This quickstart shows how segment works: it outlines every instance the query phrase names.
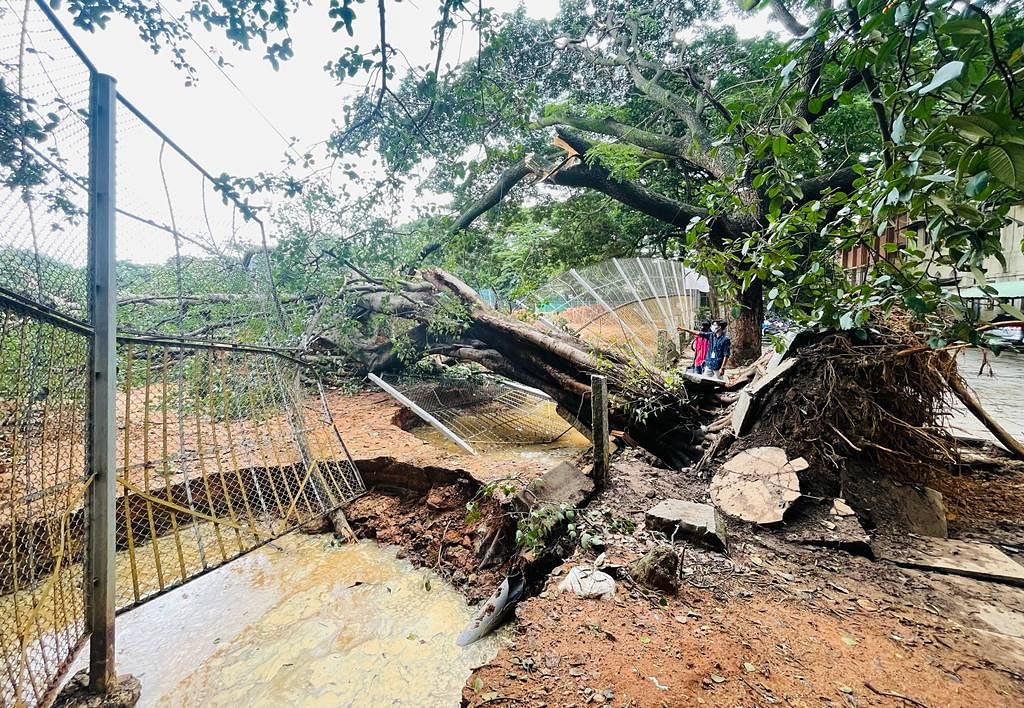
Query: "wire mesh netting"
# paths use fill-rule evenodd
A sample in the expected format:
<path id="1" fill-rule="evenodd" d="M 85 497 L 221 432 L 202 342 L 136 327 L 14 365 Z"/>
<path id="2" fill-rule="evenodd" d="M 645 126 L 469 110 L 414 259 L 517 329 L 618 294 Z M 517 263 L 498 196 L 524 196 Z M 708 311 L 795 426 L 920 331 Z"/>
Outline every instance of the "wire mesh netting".
<path id="1" fill-rule="evenodd" d="M 85 464 L 88 328 L 87 292 L 88 120 L 90 72 L 35 5 L 0 3 L 0 428 L 0 705 L 37 705 L 45 702 L 85 636 L 84 592 L 81 565 L 85 532 L 83 501 L 88 483 Z"/>
<path id="2" fill-rule="evenodd" d="M 523 303 L 541 325 L 554 330 L 569 331 L 595 344 L 628 350 L 631 355 L 652 360 L 658 353 L 658 331 L 667 332 L 673 339 L 678 326 L 692 327 L 699 309 L 701 292 L 708 292 L 708 280 L 679 262 L 665 259 L 631 258 L 613 259 L 578 270 L 570 269 L 530 294 Z"/>
<path id="3" fill-rule="evenodd" d="M 54 678 L 63 671 L 84 636 L 83 578 L 80 562 L 84 544 L 84 517 L 82 504 L 87 484 L 84 472 L 87 339 L 79 333 L 33 319 L 17 311 L 3 307 L 0 314 L 0 532 L 0 705 L 31 705 L 44 702 Z"/>
<path id="4" fill-rule="evenodd" d="M 0 287 L 80 320 L 86 319 L 87 194 L 90 72 L 35 5 L 4 1 L 0 6 L 0 180 L 6 189 L 0 190 Z"/>
<path id="5" fill-rule="evenodd" d="M 439 422 L 475 451 L 514 446 L 552 443 L 574 432 L 573 426 L 560 416 L 555 403 L 546 394 L 497 377 L 479 375 L 466 378 L 436 378 L 403 376 L 383 377 L 383 381 L 419 408 L 431 418 Z"/>
<path id="6" fill-rule="evenodd" d="M 303 317 L 303 302 L 283 306 L 274 286 L 264 227 L 250 207 L 242 203 L 120 95 L 116 108 L 117 371 L 116 376 L 116 608 L 125 609 L 176 586 L 329 511 L 362 492 L 363 483 L 335 427 L 317 379 L 288 350 Z M 88 230 L 91 68 L 63 36 L 42 4 L 1 2 L 0 15 L 0 653 L 0 705 L 46 705 L 86 633 L 84 584 L 86 493 L 94 477 L 88 463 L 91 323 L 89 312 Z"/>
<path id="7" fill-rule="evenodd" d="M 300 368 L 271 354 L 244 354 L 206 349 L 130 344 L 121 346 L 122 371 L 118 397 L 119 439 L 117 528 L 118 568 L 117 607 L 128 607 L 244 553 L 302 523 L 330 511 L 362 491 L 362 484 L 320 396 L 302 384 Z"/>

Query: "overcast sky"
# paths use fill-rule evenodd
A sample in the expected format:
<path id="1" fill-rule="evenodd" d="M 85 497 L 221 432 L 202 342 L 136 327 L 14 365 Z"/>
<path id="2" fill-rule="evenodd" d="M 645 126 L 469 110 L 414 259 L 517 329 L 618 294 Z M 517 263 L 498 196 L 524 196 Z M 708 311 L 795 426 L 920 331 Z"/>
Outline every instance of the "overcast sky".
<path id="1" fill-rule="evenodd" d="M 302 6 L 290 22 L 289 33 L 293 39 L 294 55 L 275 72 L 260 52 L 233 49 L 223 35 L 195 28 L 195 40 L 204 49 L 215 48 L 229 63 L 222 74 L 194 43 L 186 45 L 199 77 L 198 85 L 185 87 L 185 74 L 173 68 L 169 52 L 152 53 L 130 22 L 117 18 L 104 30 L 92 34 L 76 28 L 69 28 L 100 71 L 116 77 L 120 91 L 213 174 L 251 175 L 261 171 L 280 171 L 287 142 L 277 133 L 296 138 L 299 152 L 327 138 L 341 116 L 342 103 L 362 91 L 364 74 L 341 86 L 323 70 L 326 63 L 339 57 L 346 46 L 357 45 L 368 51 L 377 43 L 376 14 L 372 2 L 358 5 L 354 37 L 332 31 L 326 0 L 314 0 L 313 6 Z M 416 66 L 431 59 L 432 26 L 437 20 L 437 0 L 408 0 L 388 3 L 388 41 Z M 120 145 L 119 178 L 130 180 L 131 189 L 121 201 L 166 217 L 167 210 L 159 173 L 152 169 L 158 144 L 144 145 L 142 131 L 137 131 L 140 143 Z M 174 250 L 166 236 L 135 234 L 121 241 L 120 256 L 139 262 L 164 261 Z M 476 54 L 477 36 L 462 28 L 447 41 L 446 63 L 456 64 Z M 176 176 L 172 159 L 165 168 L 172 192 L 199 195 L 199 187 L 189 182 L 189 171 L 182 166 Z M 736 18 L 734 23 L 743 37 L 763 33 L 772 26 L 762 12 L 762 16 Z M 522 0 L 531 17 L 552 17 L 557 10 L 557 0 Z M 180 223 L 201 218 L 194 197 L 174 215 Z M 521 0 L 490 0 L 486 3 L 499 12 L 514 10 Z M 164 0 L 163 5 L 174 13 L 186 4 L 175 0 Z M 230 220 L 230 215 L 212 216 L 217 229 Z M 62 8 L 57 15 L 70 27 L 70 17 Z"/>

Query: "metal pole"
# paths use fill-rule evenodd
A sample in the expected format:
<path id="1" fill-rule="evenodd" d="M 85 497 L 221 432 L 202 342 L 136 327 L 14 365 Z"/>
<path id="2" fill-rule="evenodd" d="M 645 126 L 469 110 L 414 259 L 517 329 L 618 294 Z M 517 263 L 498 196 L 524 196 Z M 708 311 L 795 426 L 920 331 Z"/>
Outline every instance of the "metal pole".
<path id="1" fill-rule="evenodd" d="M 594 481 L 596 488 L 601 489 L 606 487 L 610 464 L 609 423 L 607 380 L 605 376 L 593 374 L 591 378 L 592 427 L 594 454 Z"/>
<path id="2" fill-rule="evenodd" d="M 400 403 L 411 410 L 419 417 L 443 434 L 468 453 L 477 455 L 476 451 L 467 443 L 435 417 L 375 374 L 369 373 L 366 377 L 394 398 Z"/>
<path id="3" fill-rule="evenodd" d="M 85 587 L 86 629 L 90 634 L 89 676 L 91 692 L 105 694 L 115 679 L 114 655 L 115 535 L 115 452 L 116 320 L 115 227 L 115 80 L 109 76 L 93 72 L 91 80 L 89 121 L 89 206 L 88 221 L 89 313 L 93 331 L 90 349 L 89 418 L 87 435 L 88 473 L 94 476 L 87 497 L 87 545 L 85 563 Z"/>

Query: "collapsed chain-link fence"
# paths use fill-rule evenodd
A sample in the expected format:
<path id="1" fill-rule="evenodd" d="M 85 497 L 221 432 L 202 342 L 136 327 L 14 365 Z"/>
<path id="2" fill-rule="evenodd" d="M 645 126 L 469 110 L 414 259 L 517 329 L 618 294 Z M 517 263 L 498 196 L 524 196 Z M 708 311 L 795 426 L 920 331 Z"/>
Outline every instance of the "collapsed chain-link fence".
<path id="1" fill-rule="evenodd" d="M 665 332 L 673 340 L 679 327 L 693 328 L 700 306 L 701 294 L 708 291 L 708 280 L 677 261 L 647 258 L 613 259 L 578 270 L 570 269 L 531 293 L 521 305 L 536 318 L 537 323 L 554 330 L 569 331 L 595 344 L 627 350 L 631 356 L 653 360 L 659 354 L 659 332 Z"/>
<path id="2" fill-rule="evenodd" d="M 123 97 L 116 97 L 116 225 L 117 335 L 114 462 L 115 607 L 126 609 L 216 567 L 342 504 L 363 491 L 362 481 L 336 429 L 317 379 L 288 349 L 302 315 L 301 305 L 283 305 L 274 285 L 264 228 L 253 212 Z M 90 86 L 97 74 L 42 3 L 0 4 L 0 705 L 46 705 L 89 630 L 85 583 L 90 487 L 97 477 L 88 460 L 96 428 L 89 413 L 94 322 L 90 313 L 90 132 L 97 130 L 90 111 Z"/>
<path id="3" fill-rule="evenodd" d="M 577 438 L 574 427 L 561 416 L 554 401 L 544 393 L 498 377 L 478 375 L 466 378 L 396 376 L 374 377 L 389 393 L 398 392 L 398 401 L 404 405 L 412 404 L 412 410 L 427 423 L 437 428 L 456 444 L 463 443 L 473 452 L 519 445 L 549 444 L 566 437 Z M 578 416 L 581 411 L 570 411 L 566 414 Z"/>

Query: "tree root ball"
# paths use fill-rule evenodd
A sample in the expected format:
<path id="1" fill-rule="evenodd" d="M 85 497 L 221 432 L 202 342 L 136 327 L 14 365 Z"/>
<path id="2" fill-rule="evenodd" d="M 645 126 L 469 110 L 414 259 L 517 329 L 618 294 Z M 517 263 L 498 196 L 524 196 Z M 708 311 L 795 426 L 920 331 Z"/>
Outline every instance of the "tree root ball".
<path id="1" fill-rule="evenodd" d="M 629 564 L 629 571 L 632 578 L 638 583 L 649 588 L 670 594 L 675 594 L 679 588 L 678 574 L 679 570 L 679 557 L 670 547 L 656 547 L 643 556 Z"/>

